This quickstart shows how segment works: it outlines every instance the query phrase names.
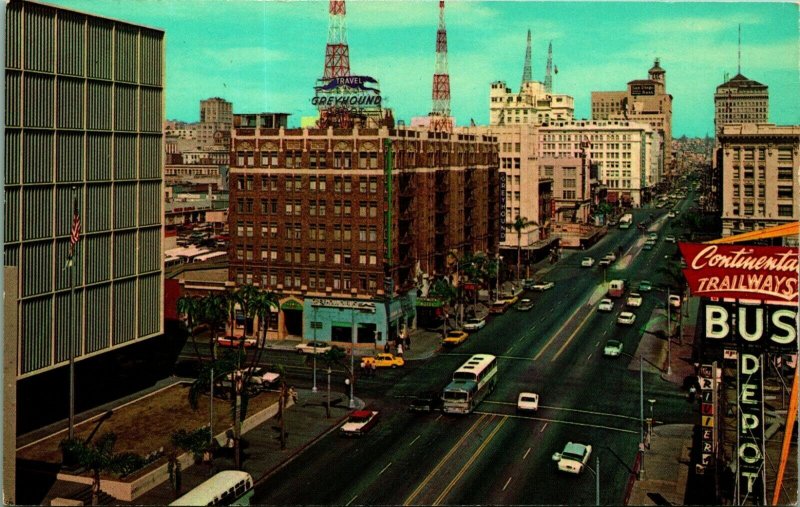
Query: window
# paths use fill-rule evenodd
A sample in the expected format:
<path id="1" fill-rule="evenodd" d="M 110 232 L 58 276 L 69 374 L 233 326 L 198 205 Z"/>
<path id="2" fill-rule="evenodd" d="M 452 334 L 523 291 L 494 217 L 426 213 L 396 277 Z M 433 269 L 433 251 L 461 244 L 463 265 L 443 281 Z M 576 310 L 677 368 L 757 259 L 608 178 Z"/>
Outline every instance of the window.
<path id="1" fill-rule="evenodd" d="M 575 199 L 576 197 L 576 192 L 573 190 L 564 190 L 563 193 L 563 199 Z"/>
<path id="2" fill-rule="evenodd" d="M 377 230 L 376 226 L 370 226 L 369 229 L 369 241 L 372 242 L 377 241 Z"/>
<path id="3" fill-rule="evenodd" d="M 350 265 L 352 262 L 352 252 L 350 251 L 344 251 L 342 260 L 344 265 Z"/>
<path id="4" fill-rule="evenodd" d="M 359 241 L 364 242 L 368 241 L 367 240 L 367 231 L 366 227 L 360 225 L 359 230 Z"/>
<path id="5" fill-rule="evenodd" d="M 344 190 L 345 193 L 351 193 L 352 189 L 352 181 L 351 177 L 347 176 L 348 177 L 345 177 L 343 182 Z"/>
<path id="6" fill-rule="evenodd" d="M 352 163 L 351 154 L 350 152 L 342 151 L 334 151 L 334 168 L 343 169 L 347 169 L 351 168 Z"/>
<path id="7" fill-rule="evenodd" d="M 360 250 L 359 253 L 359 262 L 357 262 L 361 265 L 366 265 L 367 263 L 367 254 L 366 250 Z"/>
<path id="8" fill-rule="evenodd" d="M 790 186 L 778 186 L 777 193 L 777 197 L 780 199 L 793 199 L 793 188 Z"/>
<path id="9" fill-rule="evenodd" d="M 733 197 L 737 198 L 740 197 L 740 186 L 738 185 L 734 185 L 733 188 Z"/>
<path id="10" fill-rule="evenodd" d="M 366 179 L 364 178 L 360 178 L 359 181 L 359 192 L 363 194 L 367 193 L 368 183 Z"/>
<path id="11" fill-rule="evenodd" d="M 312 216 L 316 216 L 317 212 L 317 201 L 312 200 L 310 201 L 309 202 L 309 215 Z"/>
<path id="12" fill-rule="evenodd" d="M 265 167 L 278 167 L 278 151 L 265 151 L 261 153 L 262 160 L 261 161 L 261 165 Z"/>
<path id="13" fill-rule="evenodd" d="M 369 192 L 372 193 L 376 193 L 377 191 L 377 178 L 373 176 L 369 177 Z"/>
<path id="14" fill-rule="evenodd" d="M 249 175 L 245 181 L 245 189 L 248 190 L 253 190 L 253 177 Z"/>
<path id="15" fill-rule="evenodd" d="M 751 184 L 749 184 L 744 186 L 744 193 L 745 197 L 754 197 L 754 186 Z"/>
<path id="16" fill-rule="evenodd" d="M 286 168 L 302 168 L 302 150 L 286 150 Z"/>
<path id="17" fill-rule="evenodd" d="M 351 201 L 347 200 L 349 201 L 344 201 L 344 216 L 347 217 L 351 216 Z"/>
<path id="18" fill-rule="evenodd" d="M 375 202 L 371 202 L 370 205 L 370 211 L 369 215 L 371 218 L 375 218 L 377 215 L 377 205 Z"/>
<path id="19" fill-rule="evenodd" d="M 792 180 L 794 176 L 793 167 L 778 167 L 778 180 Z"/>
<path id="20" fill-rule="evenodd" d="M 320 217 L 324 217 L 326 214 L 326 205 L 324 201 L 319 201 L 318 206 L 318 213 Z"/>
<path id="21" fill-rule="evenodd" d="M 572 178 L 570 179 L 564 179 L 563 184 L 564 182 L 563 186 L 566 188 L 575 188 L 576 186 L 576 179 Z"/>
<path id="22" fill-rule="evenodd" d="M 763 198 L 765 197 L 765 187 L 764 183 L 759 183 L 758 186 L 758 197 Z"/>
<path id="23" fill-rule="evenodd" d="M 792 217 L 793 215 L 793 205 L 789 204 L 779 204 L 778 207 L 778 216 L 781 217 Z"/>
<path id="24" fill-rule="evenodd" d="M 309 153 L 309 168 L 327 168 L 327 153 L 323 151 L 314 150 Z"/>
<path id="25" fill-rule="evenodd" d="M 748 216 L 752 216 L 754 212 L 754 208 L 753 203 L 745 203 L 744 206 L 744 215 Z"/>
<path id="26" fill-rule="evenodd" d="M 298 216 L 302 214 L 302 201 L 300 200 L 295 200 L 294 203 L 294 216 Z"/>

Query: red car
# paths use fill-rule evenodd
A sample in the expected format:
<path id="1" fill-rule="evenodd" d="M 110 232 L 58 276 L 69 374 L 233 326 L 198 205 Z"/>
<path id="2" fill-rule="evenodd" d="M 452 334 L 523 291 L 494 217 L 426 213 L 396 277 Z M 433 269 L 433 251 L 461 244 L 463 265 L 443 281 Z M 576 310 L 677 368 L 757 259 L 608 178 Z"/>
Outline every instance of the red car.
<path id="1" fill-rule="evenodd" d="M 241 347 L 248 348 L 252 348 L 256 346 L 256 340 L 253 338 L 245 337 L 224 336 L 217 338 L 217 345 L 223 347 L 232 347 L 236 348 Z"/>
<path id="2" fill-rule="evenodd" d="M 341 428 L 341 434 L 347 436 L 359 436 L 369 431 L 377 422 L 379 411 L 361 410 L 356 410 L 349 415 L 348 419 Z"/>

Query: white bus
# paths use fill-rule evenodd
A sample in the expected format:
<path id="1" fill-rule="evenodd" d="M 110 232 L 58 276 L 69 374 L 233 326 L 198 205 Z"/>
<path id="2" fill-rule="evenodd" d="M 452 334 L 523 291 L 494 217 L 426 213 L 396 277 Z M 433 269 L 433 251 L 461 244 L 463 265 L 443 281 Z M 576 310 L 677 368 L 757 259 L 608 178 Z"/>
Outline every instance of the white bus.
<path id="1" fill-rule="evenodd" d="M 240 471 L 229 470 L 220 472 L 172 502 L 170 506 L 219 506 L 231 505 L 238 506 L 248 506 L 254 494 L 252 476 L 248 473 Z"/>
<path id="2" fill-rule="evenodd" d="M 225 251 L 215 251 L 213 252 L 207 253 L 199 255 L 193 258 L 192 262 L 201 262 L 209 260 L 214 261 L 218 261 L 222 260 L 227 257 L 228 253 Z"/>
<path id="3" fill-rule="evenodd" d="M 444 390 L 443 395 L 443 412 L 448 413 L 459 413 L 464 414 L 472 412 L 488 393 L 494 390 L 497 378 L 497 361 L 495 356 L 487 354 L 478 354 L 473 356 L 454 372 L 452 380 Z"/>
<path id="4" fill-rule="evenodd" d="M 169 256 L 165 258 L 164 266 L 165 268 L 169 268 L 175 266 L 180 265 L 184 263 L 183 259 L 182 259 L 178 257 L 173 257 Z"/>

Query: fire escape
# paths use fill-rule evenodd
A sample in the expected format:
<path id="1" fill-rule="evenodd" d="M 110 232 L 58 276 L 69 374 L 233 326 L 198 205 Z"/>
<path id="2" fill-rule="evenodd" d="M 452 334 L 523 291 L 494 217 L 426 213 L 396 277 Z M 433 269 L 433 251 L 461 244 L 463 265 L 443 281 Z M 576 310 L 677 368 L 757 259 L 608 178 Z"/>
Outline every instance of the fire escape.
<path id="1" fill-rule="evenodd" d="M 436 273 L 443 273 L 445 270 L 445 256 L 447 252 L 448 226 L 449 204 L 448 200 L 449 196 L 450 187 L 448 179 L 449 171 L 445 169 L 437 169 L 435 173 L 434 204 L 435 209 L 434 228 L 434 269 Z"/>
<path id="2" fill-rule="evenodd" d="M 396 265 L 399 282 L 401 290 L 409 290 L 414 283 L 413 270 L 415 264 L 414 251 L 414 198 L 416 187 L 414 181 L 414 174 L 409 171 L 401 170 L 398 174 L 398 259 Z"/>

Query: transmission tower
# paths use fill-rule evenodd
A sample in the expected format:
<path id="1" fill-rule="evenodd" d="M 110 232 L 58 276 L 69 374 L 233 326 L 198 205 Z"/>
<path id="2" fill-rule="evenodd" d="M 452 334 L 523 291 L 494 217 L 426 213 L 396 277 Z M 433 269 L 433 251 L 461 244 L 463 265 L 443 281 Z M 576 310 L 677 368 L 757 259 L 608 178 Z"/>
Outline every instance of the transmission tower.
<path id="1" fill-rule="evenodd" d="M 530 28 L 527 33 L 527 41 L 523 72 L 522 80 L 521 85 L 521 89 L 524 88 L 525 84 L 532 81 L 531 54 L 532 56 L 531 43 L 531 33 Z"/>
<path id="2" fill-rule="evenodd" d="M 552 93 L 552 41 L 550 41 L 548 47 L 548 54 L 547 58 L 545 79 L 544 84 L 546 93 Z"/>
<path id="3" fill-rule="evenodd" d="M 430 128 L 435 131 L 452 132 L 453 127 L 450 115 L 450 84 L 447 59 L 447 37 L 444 14 L 444 0 L 440 0 L 439 5 L 439 24 L 437 32 L 436 45 L 436 58 L 435 71 L 433 76 L 432 99 L 432 110 L 430 114 Z"/>
<path id="4" fill-rule="evenodd" d="M 346 26 L 345 19 L 346 9 L 344 0 L 330 0 L 329 7 L 329 23 L 328 40 L 326 48 L 325 64 L 324 68 L 323 79 L 330 79 L 350 75 L 349 52 L 349 48 L 346 38 Z"/>

